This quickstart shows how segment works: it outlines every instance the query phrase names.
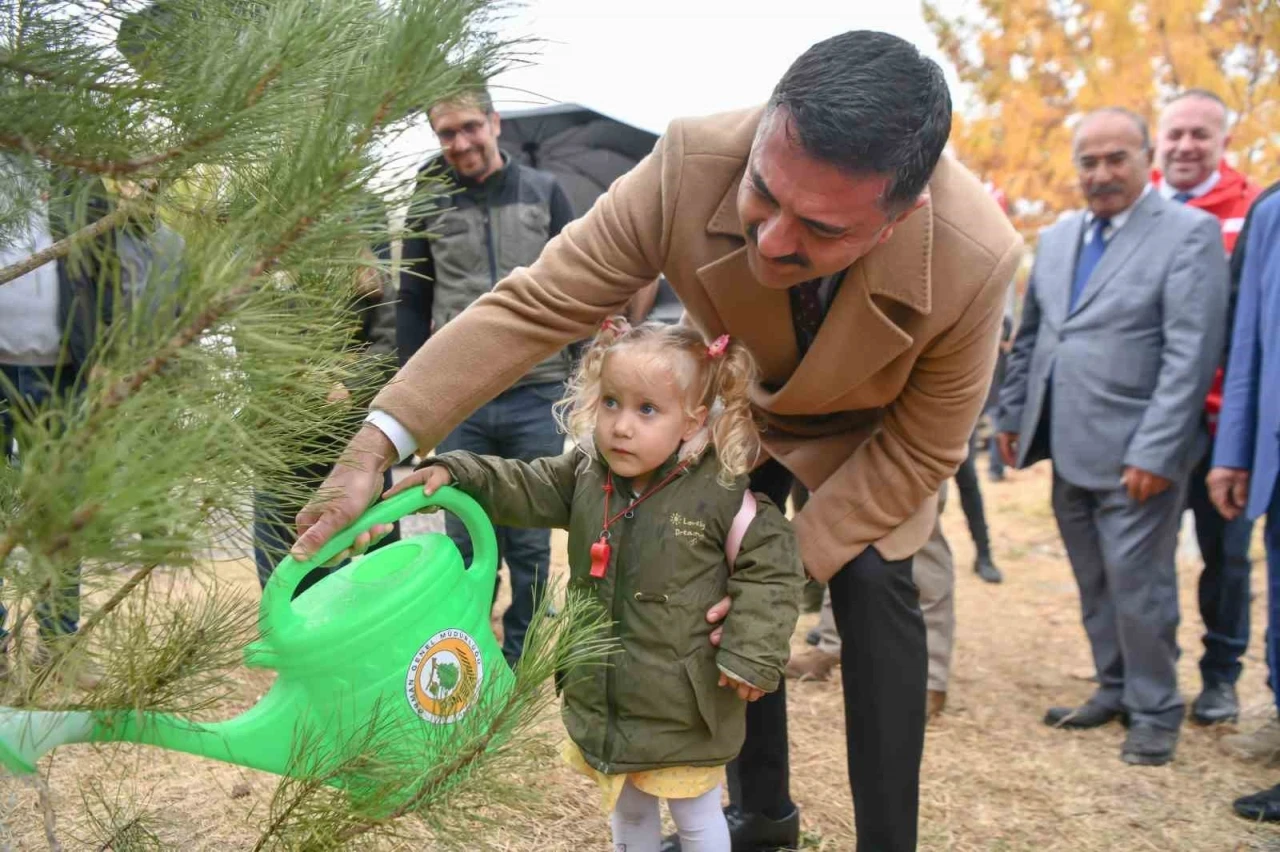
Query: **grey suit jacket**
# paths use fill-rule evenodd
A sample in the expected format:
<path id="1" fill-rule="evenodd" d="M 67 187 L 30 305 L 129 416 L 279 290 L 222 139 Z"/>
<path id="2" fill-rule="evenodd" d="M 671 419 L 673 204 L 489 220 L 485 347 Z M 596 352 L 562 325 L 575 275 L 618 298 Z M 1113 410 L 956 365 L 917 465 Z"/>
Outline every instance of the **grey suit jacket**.
<path id="1" fill-rule="evenodd" d="M 1083 211 L 1069 216 L 1047 229 L 1040 237 L 1020 324 L 1010 355 L 1000 397 L 999 430 L 1018 433 L 1020 468 L 1046 458 L 1043 443 L 1034 440 L 1043 415 L 1048 414 L 1049 449 L 1058 475 L 1080 487 L 1101 490 L 1119 487 L 1125 466 L 1133 466 L 1176 481 L 1186 476 L 1193 462 L 1204 398 L 1224 348 L 1228 291 L 1228 270 L 1217 220 L 1208 214 L 1162 198 L 1152 190 L 1137 203 L 1125 224 L 1114 234 L 1072 312 L 1067 310 L 1085 219 Z"/>

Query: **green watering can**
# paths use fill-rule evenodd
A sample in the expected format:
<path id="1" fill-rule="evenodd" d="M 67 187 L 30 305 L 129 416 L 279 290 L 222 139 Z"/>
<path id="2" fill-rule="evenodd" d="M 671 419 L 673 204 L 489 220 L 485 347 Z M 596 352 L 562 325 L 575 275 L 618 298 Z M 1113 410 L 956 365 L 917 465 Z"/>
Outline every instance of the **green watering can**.
<path id="1" fill-rule="evenodd" d="M 204 724 L 170 715 L 129 710 L 82 712 L 0 709 L 0 764 L 16 774 L 33 774 L 38 758 L 58 745 L 87 742 L 132 742 L 153 745 L 280 774 L 289 772 L 299 737 L 307 736 L 305 751 L 333 754 L 377 728 L 373 749 L 382 762 L 409 761 L 408 770 L 431 767 L 433 754 L 463 719 L 476 722 L 496 711 L 515 680 L 489 626 L 497 566 L 497 543 L 491 523 L 477 503 L 461 492 L 447 486 L 429 497 L 415 487 L 374 506 L 306 563 L 284 558 L 264 588 L 259 614 L 260 638 L 246 646 L 246 666 L 276 670 L 278 678 L 258 704 L 232 720 Z M 475 550 L 470 570 L 449 537 L 435 532 L 396 542 L 359 557 L 294 598 L 295 590 L 309 573 L 351 546 L 358 534 L 377 524 L 388 524 L 431 505 L 447 509 L 463 520 Z"/>

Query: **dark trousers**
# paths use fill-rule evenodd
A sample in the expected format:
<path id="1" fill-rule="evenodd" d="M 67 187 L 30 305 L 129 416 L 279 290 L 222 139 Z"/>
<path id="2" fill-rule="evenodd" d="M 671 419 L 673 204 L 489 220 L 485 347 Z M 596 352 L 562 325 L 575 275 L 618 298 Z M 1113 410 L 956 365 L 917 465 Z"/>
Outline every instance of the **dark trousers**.
<path id="1" fill-rule="evenodd" d="M 911 559 L 887 561 L 872 547 L 850 561 L 829 583 L 833 611 L 842 642 L 841 657 L 849 777 L 853 793 L 858 852 L 903 852 L 916 848 L 920 762 L 924 743 L 926 687 L 928 661 L 925 628 L 911 571 Z M 777 690 L 748 705 L 745 743 L 737 760 L 728 766 L 730 799 L 743 810 L 781 819 L 794 809 L 789 793 L 789 766 L 785 682 Z M 752 486 L 782 506 L 790 486 L 791 474 L 772 460 L 752 474 Z"/>
<path id="2" fill-rule="evenodd" d="M 276 566 L 288 553 L 295 541 L 295 519 L 302 506 L 274 494 L 263 491 L 254 491 L 254 555 L 259 583 L 264 588 Z M 332 467 L 328 464 L 307 466 L 294 472 L 294 478 L 304 487 L 302 493 L 311 493 L 320 486 Z M 343 563 L 324 570 L 313 571 L 295 590 L 295 597 L 324 577 L 342 567 Z M 399 523 L 392 532 L 379 541 L 373 549 L 399 540 Z M 391 487 L 392 477 L 389 469 L 383 476 L 383 491 Z"/>
<path id="3" fill-rule="evenodd" d="M 1276 678 L 1280 670 L 1280 482 L 1276 482 L 1267 512 L 1264 530 L 1264 538 L 1268 575 L 1268 625 L 1266 635 L 1267 660 L 1271 675 L 1269 683 L 1276 708 L 1280 711 L 1280 678 Z"/>
<path id="4" fill-rule="evenodd" d="M 441 452 L 457 450 L 529 461 L 563 453 L 564 437 L 558 430 L 551 406 L 564 393 L 561 383 L 541 383 L 520 386 L 507 391 L 483 407 L 454 430 L 437 449 Z M 503 617 L 503 654 L 513 666 L 521 656 L 525 636 L 549 576 L 550 532 L 544 529 L 496 527 L 500 559 L 506 562 L 510 576 L 512 600 Z M 461 521 L 449 513 L 446 517 L 447 531 L 468 565 L 472 556 L 471 541 Z"/>
<path id="5" fill-rule="evenodd" d="M 973 540 L 978 558 L 990 557 L 990 539 L 978 474 L 976 468 L 975 444 L 971 436 L 969 454 L 956 471 L 955 479 L 964 515 Z"/>
<path id="6" fill-rule="evenodd" d="M 14 424 L 13 409 L 20 406 L 29 406 L 38 410 L 53 398 L 71 396 L 77 392 L 77 371 L 69 368 L 18 366 L 0 364 L 4 379 L 0 384 L 0 454 L 8 464 L 16 464 L 21 450 L 14 438 Z M 57 594 L 37 603 L 36 612 L 39 634 L 46 639 L 76 632 L 79 618 L 79 568 L 77 564 Z M 7 640 L 8 634 L 4 627 L 8 610 L 0 603 L 0 644 Z"/>
<path id="7" fill-rule="evenodd" d="M 1187 487 L 1187 505 L 1194 513 L 1197 539 L 1204 566 L 1199 579 L 1199 607 L 1205 630 L 1203 640 L 1205 651 L 1199 665 L 1205 686 L 1219 683 L 1236 684 L 1242 669 L 1241 660 L 1247 648 L 1250 630 L 1250 564 L 1249 551 L 1254 523 L 1242 515 L 1232 522 L 1223 518 L 1210 501 L 1205 480 L 1211 467 L 1212 449 L 1211 444 L 1192 472 Z"/>

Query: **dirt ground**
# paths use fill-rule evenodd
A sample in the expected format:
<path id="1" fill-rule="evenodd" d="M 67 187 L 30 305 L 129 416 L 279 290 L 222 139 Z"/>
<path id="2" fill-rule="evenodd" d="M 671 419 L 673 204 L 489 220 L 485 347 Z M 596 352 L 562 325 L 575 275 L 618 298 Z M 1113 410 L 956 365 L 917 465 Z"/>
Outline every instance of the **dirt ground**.
<path id="1" fill-rule="evenodd" d="M 1080 622 L 1077 593 L 1049 510 L 1049 472 L 1043 466 L 984 487 L 1003 586 L 984 585 L 971 572 L 973 553 L 957 500 L 949 505 L 944 524 L 956 556 L 958 635 L 949 709 L 929 730 L 922 774 L 920 848 L 924 850 L 1187 850 L 1280 850 L 1280 828 L 1248 824 L 1231 813 L 1232 798 L 1280 782 L 1280 768 L 1243 764 L 1222 754 L 1216 742 L 1228 729 L 1185 727 L 1175 763 L 1163 768 L 1132 768 L 1118 761 L 1123 731 L 1118 725 L 1082 734 L 1051 730 L 1039 721 L 1048 704 L 1080 702 L 1092 691 L 1090 659 Z M 81 794 L 86 781 L 96 781 L 107 800 L 133 801 L 149 813 L 162 840 L 186 850 L 245 849 L 252 845 L 270 799 L 272 776 L 138 746 L 103 753 L 78 745 L 57 751 L 47 766 L 64 849 L 100 848 L 87 842 L 88 811 Z M 806 850 L 851 850 L 854 825 L 844 762 L 840 691 L 833 682 L 794 684 L 789 691 L 793 794 L 802 809 Z M 473 843 L 477 850 L 607 850 L 607 820 L 598 812 L 594 788 L 565 768 L 553 765 L 530 783 L 545 793 L 536 819 L 494 804 L 494 829 Z M 46 850 L 40 810 L 30 786 L 0 778 L 0 847 Z M 1200 687 L 1197 669 L 1202 628 L 1194 603 L 1198 565 L 1186 558 L 1180 567 L 1183 609 L 1181 687 L 1189 702 Z M 1258 725 L 1269 711 L 1260 643 L 1265 575 L 1255 569 L 1255 629 L 1240 690 L 1247 711 L 1242 726 Z M 252 589 L 253 573 L 248 561 L 221 562 L 219 573 Z M 245 672 L 241 704 L 266 690 L 268 675 Z M 431 836 L 416 830 L 398 849 L 431 850 Z M 817 616 L 808 615 L 796 633 L 796 650 Z M 547 736 L 557 735 L 556 719 L 546 719 Z M 119 780 L 133 775 L 134 788 Z"/>

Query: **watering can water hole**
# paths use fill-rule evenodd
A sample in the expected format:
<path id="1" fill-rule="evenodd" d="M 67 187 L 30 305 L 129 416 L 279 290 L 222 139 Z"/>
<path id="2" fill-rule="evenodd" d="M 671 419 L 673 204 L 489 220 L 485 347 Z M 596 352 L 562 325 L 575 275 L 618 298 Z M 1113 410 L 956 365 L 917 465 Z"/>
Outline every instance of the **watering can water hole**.
<path id="1" fill-rule="evenodd" d="M 192 754 L 279 774 L 288 774 L 297 764 L 297 744 L 305 738 L 309 749 L 336 754 L 375 725 L 383 734 L 378 759 L 410 761 L 418 767 L 431 766 L 434 752 L 462 720 L 497 709 L 515 681 L 490 627 L 489 617 L 497 567 L 497 545 L 493 527 L 478 503 L 448 486 L 428 497 L 416 487 L 375 505 L 305 563 L 285 557 L 264 588 L 259 611 L 260 637 L 245 648 L 245 666 L 277 671 L 276 683 L 255 705 L 235 718 L 207 724 L 172 715 L 131 710 L 80 712 L 0 709 L 0 765 L 18 775 L 35 773 L 38 759 L 59 745 L 90 742 L 135 742 Z M 393 543 L 353 560 L 295 597 L 295 591 L 309 573 L 349 548 L 361 532 L 431 506 L 442 507 L 461 518 L 474 544 L 470 569 L 449 537 L 431 532 Z"/>

